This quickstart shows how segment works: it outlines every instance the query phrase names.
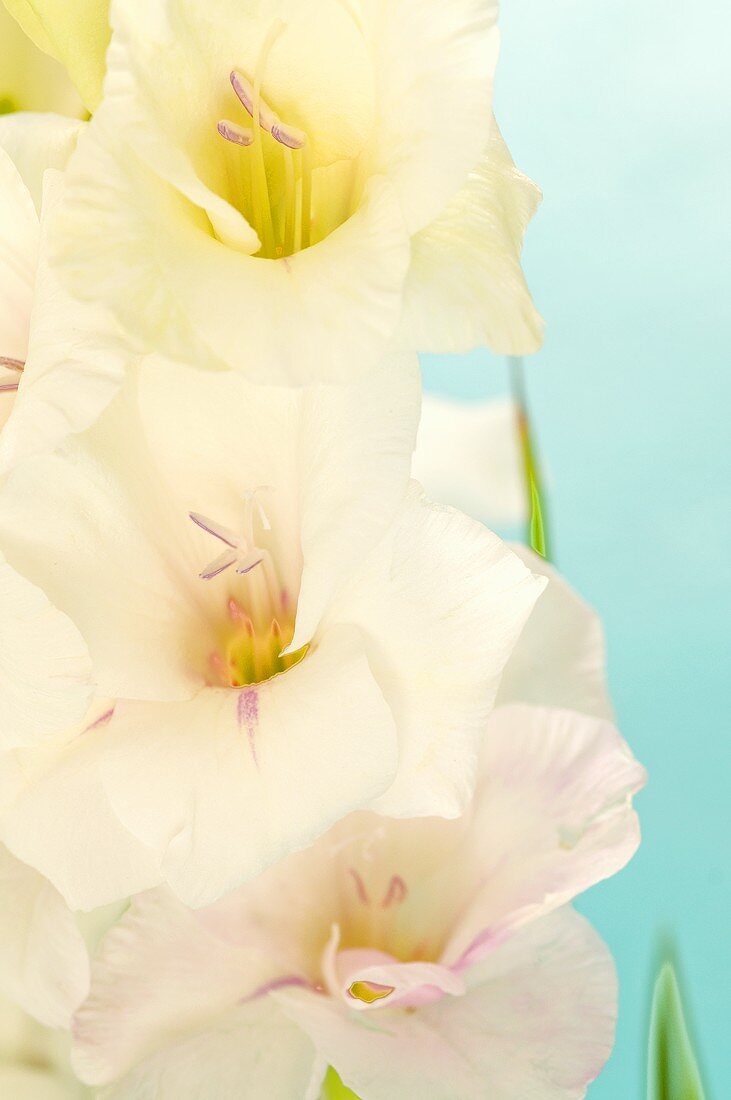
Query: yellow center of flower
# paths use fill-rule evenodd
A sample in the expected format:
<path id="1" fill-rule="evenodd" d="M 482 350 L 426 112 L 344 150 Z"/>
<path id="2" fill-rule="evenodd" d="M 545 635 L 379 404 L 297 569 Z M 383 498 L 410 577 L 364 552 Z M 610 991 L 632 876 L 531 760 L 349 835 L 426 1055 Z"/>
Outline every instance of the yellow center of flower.
<path id="1" fill-rule="evenodd" d="M 353 214 L 361 198 L 363 186 L 363 159 L 362 155 L 325 166 L 313 164 L 312 143 L 305 132 L 280 117 L 263 93 L 268 55 L 286 25 L 277 20 L 264 40 L 253 77 L 234 69 L 230 75 L 231 86 L 246 113 L 244 124 L 227 119 L 220 120 L 216 128 L 223 139 L 240 148 L 249 168 L 239 179 L 240 193 L 234 196 L 236 204 L 258 235 L 261 245 L 258 256 L 271 259 L 288 257 L 323 239 Z"/>
<path id="2" fill-rule="evenodd" d="M 264 531 L 271 530 L 268 518 L 259 498 L 262 489 L 246 494 L 243 530 L 240 534 L 198 513 L 189 513 L 194 523 L 223 544 L 224 550 L 200 572 L 201 579 L 209 581 L 232 570 L 238 580 L 225 598 L 225 611 L 214 649 L 208 654 L 208 683 L 237 688 L 259 683 L 287 670 L 303 659 L 309 646 L 304 646 L 292 653 L 283 653 L 294 636 L 295 612 L 288 590 L 280 583 L 270 549 L 258 544 L 263 540 L 255 537 L 254 522 L 256 516 Z"/>

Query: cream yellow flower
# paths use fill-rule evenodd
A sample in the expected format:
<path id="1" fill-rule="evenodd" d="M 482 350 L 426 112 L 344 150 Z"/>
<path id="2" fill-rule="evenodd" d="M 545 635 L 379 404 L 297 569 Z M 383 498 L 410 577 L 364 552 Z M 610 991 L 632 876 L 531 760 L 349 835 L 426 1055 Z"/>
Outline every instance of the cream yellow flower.
<path id="1" fill-rule="evenodd" d="M 41 51 L 0 3 L 0 114 L 16 111 L 54 111 L 64 115 L 80 117 L 83 112 L 83 105 L 80 98 L 63 67 L 58 61 Z"/>
<path id="2" fill-rule="evenodd" d="M 515 170 L 491 116 L 490 101 L 498 41 L 494 0 L 388 0 L 218 0 L 150 5 L 144 0 L 113 0 L 110 11 L 113 30 L 104 98 L 71 163 L 66 207 L 54 241 L 57 263 L 78 295 L 106 301 L 142 343 L 196 364 L 211 359 L 240 368 L 252 378 L 275 382 L 345 379 L 376 364 L 394 340 L 410 348 L 451 349 L 482 342 L 506 354 L 536 350 L 541 327 L 519 267 L 522 232 L 537 202 L 537 190 Z"/>

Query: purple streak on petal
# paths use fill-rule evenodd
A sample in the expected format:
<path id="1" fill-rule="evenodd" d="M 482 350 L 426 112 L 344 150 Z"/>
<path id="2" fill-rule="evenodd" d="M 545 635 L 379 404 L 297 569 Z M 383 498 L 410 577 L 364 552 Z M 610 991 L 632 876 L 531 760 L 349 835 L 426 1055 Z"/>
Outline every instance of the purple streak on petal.
<path id="1" fill-rule="evenodd" d="M 189 512 L 189 518 L 199 527 L 224 543 L 233 549 L 238 549 L 239 545 L 239 541 L 232 532 L 204 516 L 198 513 L 193 512 Z"/>
<path id="2" fill-rule="evenodd" d="M 90 732 L 108 723 L 114 715 L 115 705 L 114 705 L 106 711 L 92 723 L 85 728 L 83 732 L 86 733 Z"/>
<path id="3" fill-rule="evenodd" d="M 515 929 L 506 926 L 489 928 L 478 934 L 457 960 L 450 968 L 454 973 L 461 973 L 482 960 L 508 940 Z"/>
<path id="4" fill-rule="evenodd" d="M 4 367 L 18 372 L 22 372 L 25 366 L 25 362 L 21 360 L 10 357 L 0 356 L 0 367 Z"/>
<path id="5" fill-rule="evenodd" d="M 270 993 L 283 988 L 291 988 L 293 987 L 315 989 L 310 983 L 300 976 L 292 975 L 290 976 L 283 976 L 267 983 L 257 989 L 252 993 L 238 1002 L 240 1004 L 246 1004 Z"/>
<path id="6" fill-rule="evenodd" d="M 256 750 L 256 736 L 259 718 L 258 695 L 256 688 L 248 688 L 240 691 L 237 703 L 237 717 L 239 729 L 246 732 L 253 760 L 258 769 L 258 760 Z"/>
<path id="7" fill-rule="evenodd" d="M 13 392 L 19 390 L 19 385 L 18 381 L 13 383 L 4 383 L 0 384 L 0 392 Z"/>

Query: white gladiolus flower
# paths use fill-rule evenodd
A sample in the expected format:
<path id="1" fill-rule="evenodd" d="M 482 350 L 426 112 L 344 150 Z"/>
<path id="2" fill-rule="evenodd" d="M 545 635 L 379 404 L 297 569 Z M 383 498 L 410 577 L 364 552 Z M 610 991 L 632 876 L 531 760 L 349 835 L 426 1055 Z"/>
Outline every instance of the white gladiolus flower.
<path id="1" fill-rule="evenodd" d="M 266 383 L 344 380 L 374 366 L 392 341 L 421 350 L 454 349 L 481 343 L 510 354 L 536 350 L 542 329 L 518 263 L 523 231 L 537 204 L 538 190 L 515 170 L 489 110 L 498 43 L 495 0 L 388 0 L 211 0 L 206 4 L 185 0 L 153 5 L 140 0 L 112 0 L 110 15 L 113 31 L 104 98 L 76 152 L 55 244 L 58 266 L 78 295 L 108 303 L 143 344 L 198 365 L 212 357 Z"/>
<path id="2" fill-rule="evenodd" d="M 316 837 L 347 812 L 365 806 L 396 816 L 462 813 L 471 793 L 477 746 L 509 654 L 543 585 L 493 534 L 456 512 L 430 504 L 407 482 L 418 405 L 416 363 L 388 366 L 359 384 L 297 390 L 249 385 L 234 371 L 216 375 L 161 362 L 148 362 L 91 430 L 68 441 L 55 455 L 28 459 L 9 474 L 0 502 L 0 542 L 9 560 L 71 617 L 90 648 L 99 695 L 114 701 L 79 736 L 59 737 L 36 752 L 5 754 L 0 779 L 8 789 L 0 817 L 2 836 L 14 852 L 43 871 L 75 907 L 87 908 L 131 892 L 130 877 L 164 879 L 188 904 L 205 904 Z M 88 780 L 93 807 L 106 797 L 103 828 L 94 808 L 81 823 L 63 810 Z M 127 857 L 104 868 L 104 847 L 123 848 L 125 830 L 131 839 Z"/>
<path id="3" fill-rule="evenodd" d="M 348 816 L 307 851 L 295 854 L 212 908 L 193 913 L 162 889 L 140 897 L 103 942 L 92 968 L 91 996 L 75 1016 L 73 1064 L 82 1080 L 105 1089 L 107 1100 L 187 1100 L 204 1095 L 291 1100 L 317 1096 L 328 1064 L 362 1100 L 477 1098 L 579 1100 L 604 1063 L 613 1043 L 617 980 L 609 953 L 585 921 L 564 906 L 577 894 L 625 865 L 640 839 L 630 799 L 645 777 L 611 724 L 575 713 L 523 706 L 497 709 L 488 721 L 475 800 L 462 820 L 391 821 L 364 813 Z"/>

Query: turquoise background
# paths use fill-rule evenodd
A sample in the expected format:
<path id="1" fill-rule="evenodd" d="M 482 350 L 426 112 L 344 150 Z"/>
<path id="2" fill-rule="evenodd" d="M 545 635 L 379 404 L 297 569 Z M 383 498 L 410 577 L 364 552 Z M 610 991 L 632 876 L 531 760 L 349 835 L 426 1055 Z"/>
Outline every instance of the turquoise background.
<path id="1" fill-rule="evenodd" d="M 550 483 L 548 496 L 554 557 L 562 571 L 602 614 L 608 635 L 611 684 L 621 730 L 650 772 L 650 785 L 638 801 L 645 838 L 630 868 L 590 892 L 581 903 L 614 952 L 622 985 L 616 1050 L 604 1073 L 589 1091 L 590 1100 L 644 1099 L 644 1064 L 650 981 L 659 935 L 669 931 L 675 936 L 703 1070 L 711 1097 L 731 1096 L 731 934 L 729 926 L 730 751 L 728 630 L 731 623 L 729 469 L 730 384 L 727 349 L 729 290 L 728 158 L 729 18 L 726 0 L 700 0 L 695 4 L 655 0 L 504 0 L 496 113 L 517 164 L 543 186 L 544 203 L 528 234 L 524 264 L 537 302 L 548 323 L 545 349 L 526 364 L 531 408 Z M 480 351 L 465 357 L 424 357 L 426 388 L 465 397 L 504 392 L 505 362 Z"/>

